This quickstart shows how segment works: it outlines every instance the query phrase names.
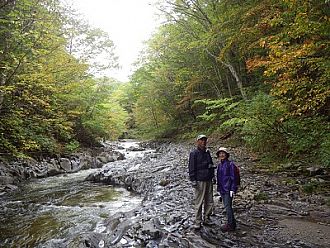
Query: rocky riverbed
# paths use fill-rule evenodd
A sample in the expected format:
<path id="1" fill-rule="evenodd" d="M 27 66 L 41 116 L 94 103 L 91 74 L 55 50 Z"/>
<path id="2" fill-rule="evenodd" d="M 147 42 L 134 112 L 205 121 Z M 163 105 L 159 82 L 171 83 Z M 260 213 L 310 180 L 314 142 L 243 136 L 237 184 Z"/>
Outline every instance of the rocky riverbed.
<path id="1" fill-rule="evenodd" d="M 30 179 L 37 178 L 43 178 L 61 174 L 72 173 L 83 170 L 102 167 L 104 164 L 124 159 L 124 155 L 120 152 L 115 150 L 110 145 L 98 148 L 90 149 L 63 157 L 53 158 L 45 158 L 37 160 L 32 158 L 17 159 L 14 161 L 8 161 L 5 159 L 0 157 L 0 195 L 18 189 L 17 185 Z"/>
<path id="2" fill-rule="evenodd" d="M 330 247 L 330 213 L 329 208 L 324 199 L 329 196 L 329 191 L 322 196 L 316 195 L 306 195 L 301 192 L 299 185 L 290 183 L 293 179 L 297 182 L 305 179 L 286 173 L 266 173 L 261 170 L 256 169 L 258 161 L 248 154 L 241 148 L 230 147 L 232 158 L 240 167 L 242 180 L 241 189 L 234 199 L 234 210 L 238 225 L 237 231 L 229 233 L 222 233 L 219 228 L 225 221 L 223 207 L 216 196 L 214 197 L 215 205 L 213 217 L 214 226 L 205 226 L 199 231 L 193 230 L 193 201 L 194 193 L 189 181 L 187 173 L 187 157 L 194 144 L 183 144 L 165 143 L 160 145 L 155 145 L 156 152 L 147 154 L 143 157 L 125 163 L 110 163 L 106 165 L 98 172 L 88 176 L 86 180 L 124 187 L 144 197 L 141 206 L 129 212 L 122 212 L 111 217 L 106 221 L 104 231 L 97 233 L 85 233 L 59 244 L 58 247 L 192 247 L 200 248 L 205 247 Z"/>
<path id="3" fill-rule="evenodd" d="M 131 149 L 140 150 L 152 148 L 151 152 L 144 152 L 142 156 L 126 158 L 119 151 L 123 148 L 113 144 L 109 144 L 95 155 L 88 155 L 84 154 L 66 159 L 61 159 L 43 164 L 45 169 L 39 171 L 40 164 L 31 162 L 31 166 L 27 166 L 26 162 L 19 164 L 14 167 L 2 166 L 1 174 L 4 182 L 10 182 L 1 187 L 6 190 L 16 190 L 11 185 L 12 180 L 22 180 L 32 176 L 41 177 L 50 176 L 54 173 L 71 173 L 78 169 L 91 168 L 101 168 L 85 179 L 95 183 L 96 188 L 102 184 L 123 187 L 138 195 L 143 197 L 142 203 L 136 208 L 128 212 L 124 211 L 118 212 L 106 219 L 101 228 L 94 232 L 86 232 L 71 236 L 64 240 L 51 240 L 38 247 L 138 247 L 258 247 L 330 247 L 330 212 L 327 198 L 329 202 L 329 177 L 328 172 L 315 169 L 309 169 L 309 176 L 300 176 L 295 173 L 296 168 L 289 172 L 272 173 L 261 168 L 257 159 L 240 147 L 228 147 L 231 153 L 231 158 L 240 166 L 242 182 L 240 190 L 234 199 L 234 209 L 238 227 L 236 232 L 224 233 L 220 232 L 220 226 L 226 222 L 222 204 L 215 192 L 215 206 L 212 218 L 214 225 L 204 226 L 199 231 L 193 230 L 193 218 L 194 208 L 193 203 L 194 193 L 188 178 L 187 162 L 189 151 L 195 147 L 193 143 L 177 144 L 168 142 L 145 144 L 141 143 L 141 147 L 135 147 Z M 325 188 L 322 195 L 306 195 L 301 190 L 301 186 L 310 179 L 322 181 Z M 211 153 L 215 154 L 216 148 L 210 145 Z M 30 171 L 36 171 L 41 174 L 36 174 Z M 310 177 L 314 173 L 319 175 Z"/>

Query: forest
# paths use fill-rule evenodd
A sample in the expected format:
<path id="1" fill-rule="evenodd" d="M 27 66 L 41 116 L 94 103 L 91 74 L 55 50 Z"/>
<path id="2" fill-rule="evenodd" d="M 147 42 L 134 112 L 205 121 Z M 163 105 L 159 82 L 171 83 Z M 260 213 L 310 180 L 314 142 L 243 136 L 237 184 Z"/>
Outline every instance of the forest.
<path id="1" fill-rule="evenodd" d="M 165 21 L 147 43 L 128 82 L 119 82 L 112 78 L 101 76 L 103 70 L 118 67 L 118 61 L 111 35 L 90 25 L 73 9 L 67 7 L 59 0 L 0 0 L 0 156 L 10 156 L 15 158 L 53 156 L 70 153 L 84 147 L 98 146 L 101 140 L 115 140 L 120 138 L 188 140 L 201 132 L 222 137 L 235 136 L 238 142 L 266 158 L 286 161 L 299 160 L 330 168 L 330 49 L 330 0 L 160 0 L 155 2 Z M 96 56 L 102 56 L 103 60 L 95 60 Z"/>

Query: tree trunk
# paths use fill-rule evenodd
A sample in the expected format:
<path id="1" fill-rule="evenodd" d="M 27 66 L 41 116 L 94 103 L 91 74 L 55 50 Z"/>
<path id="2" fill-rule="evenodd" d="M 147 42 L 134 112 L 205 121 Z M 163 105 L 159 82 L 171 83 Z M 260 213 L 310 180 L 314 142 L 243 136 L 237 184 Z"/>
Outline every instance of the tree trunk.
<path id="1" fill-rule="evenodd" d="M 232 99 L 232 93 L 230 84 L 227 73 L 226 75 L 226 80 L 227 86 L 229 93 L 229 94 Z"/>
<path id="2" fill-rule="evenodd" d="M 219 59 L 219 57 L 218 57 L 213 54 L 207 49 L 204 50 L 210 55 L 210 56 L 214 58 L 227 68 L 228 68 L 235 80 L 239 89 L 243 99 L 246 100 L 247 98 L 245 91 L 243 87 L 243 84 L 238 75 L 238 74 L 233 66 L 229 63 L 227 63 Z"/>
<path id="3" fill-rule="evenodd" d="M 232 75 L 234 77 L 238 87 L 244 100 L 248 99 L 247 98 L 246 93 L 243 87 L 243 84 L 238 75 L 238 74 L 235 69 L 231 64 L 223 62 L 224 61 L 219 61 L 228 68 Z"/>

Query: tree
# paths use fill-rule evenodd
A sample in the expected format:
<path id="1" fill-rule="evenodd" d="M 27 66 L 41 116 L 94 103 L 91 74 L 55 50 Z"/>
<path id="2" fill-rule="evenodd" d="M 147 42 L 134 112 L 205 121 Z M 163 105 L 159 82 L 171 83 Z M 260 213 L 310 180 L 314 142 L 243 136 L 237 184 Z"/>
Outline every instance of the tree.
<path id="1" fill-rule="evenodd" d="M 264 69 L 264 75 L 267 79 L 268 83 L 272 85 L 271 94 L 276 97 L 277 103 L 286 106 L 290 115 L 307 115 L 322 114 L 329 115 L 329 111 L 330 87 L 328 82 L 330 73 L 328 58 L 329 56 L 329 22 L 327 21 L 329 17 L 329 2 L 323 1 L 286 1 L 273 4 L 277 11 L 271 15 L 263 16 L 260 22 L 263 26 L 264 32 L 263 37 L 260 37 L 256 42 L 268 52 L 266 54 L 255 56 L 247 62 L 250 69 L 259 69 L 260 67 Z"/>
<path id="2" fill-rule="evenodd" d="M 80 63 L 84 63 L 89 65 L 89 72 L 94 75 L 98 76 L 103 75 L 106 70 L 118 67 L 118 58 L 115 54 L 115 46 L 112 40 L 110 39 L 109 34 L 101 30 L 102 29 L 92 27 L 73 10 L 68 7 L 67 14 L 67 23 L 64 27 L 65 29 L 65 36 L 68 40 L 67 47 L 68 52 L 76 58 L 77 58 Z"/>
<path id="3" fill-rule="evenodd" d="M 2 120 L 0 128 L 2 145 L 0 150 L 17 153 L 22 152 L 29 152 L 45 150 L 52 151 L 57 150 L 55 133 L 66 133 L 61 129 L 67 130 L 71 126 L 66 124 L 53 108 L 55 90 L 54 77 L 50 74 L 46 74 L 50 70 L 58 70 L 52 62 L 57 63 L 60 59 L 74 62 L 73 57 L 62 59 L 65 54 L 64 48 L 65 44 L 65 40 L 61 35 L 61 20 L 59 14 L 60 8 L 56 1 L 29 1 L 13 1 L 5 5 L 0 9 L 3 26 L 2 30 L 3 34 L 0 45 L 2 49 L 0 67 L 1 73 L 1 92 L 0 115 Z M 51 126 L 54 119 L 58 120 L 59 125 Z M 44 132 L 50 128 L 54 131 Z M 64 136 L 68 136 L 67 132 Z"/>
<path id="4" fill-rule="evenodd" d="M 190 34 L 191 39 L 195 40 L 194 46 L 199 49 L 199 53 L 205 53 L 205 55 L 209 56 L 215 72 L 214 72 L 219 83 L 223 82 L 225 77 L 227 81 L 227 86 L 225 86 L 232 97 L 229 79 L 220 74 L 226 74 L 221 68 L 228 70 L 231 78 L 235 81 L 243 99 L 246 99 L 246 94 L 240 74 L 240 67 L 239 54 L 235 53 L 235 44 L 233 40 L 235 33 L 240 25 L 239 19 L 239 15 L 231 15 L 233 10 L 239 6 L 241 9 L 241 3 L 235 3 L 231 4 L 231 9 L 227 9 L 228 2 L 221 3 L 217 1 L 212 1 L 208 0 L 204 1 L 189 1 L 183 0 L 179 1 L 164 1 L 169 6 L 163 7 L 163 11 L 168 15 L 170 21 L 175 22 L 180 27 L 181 31 Z M 226 27 L 230 25 L 230 28 Z"/>
<path id="5" fill-rule="evenodd" d="M 74 57 L 75 53 L 67 51 L 68 33 L 73 16 L 63 8 L 57 0 L 26 0 L 22 1 L 7 1 L 0 5 L 0 21 L 2 25 L 0 43 L 1 52 L 0 57 L 0 152 L 20 156 L 62 153 L 79 146 L 78 141 L 82 132 L 89 133 L 90 145 L 96 145 L 96 141 L 104 137 L 117 137 L 124 128 L 125 113 L 115 101 L 112 105 L 107 93 L 111 92 L 110 88 L 94 79 L 86 72 L 91 67 L 89 58 L 97 52 L 106 53 L 112 66 L 116 59 L 113 55 L 114 46 L 105 33 L 88 28 L 84 29 L 84 33 L 79 33 L 82 45 L 89 41 L 88 46 L 71 46 L 77 53 L 86 55 L 86 57 Z"/>

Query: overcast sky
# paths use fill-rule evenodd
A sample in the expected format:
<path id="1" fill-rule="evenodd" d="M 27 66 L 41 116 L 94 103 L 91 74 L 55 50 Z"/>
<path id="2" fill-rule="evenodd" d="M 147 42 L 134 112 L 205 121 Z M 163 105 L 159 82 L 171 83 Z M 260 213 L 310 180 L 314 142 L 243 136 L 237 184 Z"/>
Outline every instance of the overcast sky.
<path id="1" fill-rule="evenodd" d="M 74 7 L 82 14 L 83 14 L 92 26 L 99 28 L 109 33 L 110 37 L 115 44 L 117 53 L 122 69 L 116 72 L 112 72 L 110 76 L 124 82 L 128 80 L 128 76 L 132 73 L 133 68 L 131 64 L 135 62 L 139 53 L 143 46 L 143 41 L 148 40 L 155 29 L 157 24 L 156 9 L 151 3 L 156 1 L 148 0 L 66 0 L 66 2 L 72 2 Z"/>

